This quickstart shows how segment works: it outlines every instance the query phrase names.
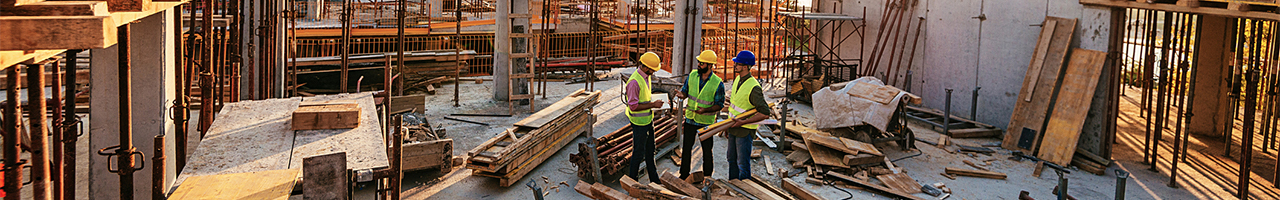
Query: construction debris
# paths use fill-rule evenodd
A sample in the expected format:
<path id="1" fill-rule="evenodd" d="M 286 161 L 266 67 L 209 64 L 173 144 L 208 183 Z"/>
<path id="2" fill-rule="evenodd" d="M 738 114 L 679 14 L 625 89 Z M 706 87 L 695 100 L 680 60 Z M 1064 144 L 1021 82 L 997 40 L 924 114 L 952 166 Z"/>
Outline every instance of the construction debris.
<path id="1" fill-rule="evenodd" d="M 580 89 L 561 100 L 523 120 L 507 130 L 505 134 L 500 134 L 468 152 L 467 168 L 475 170 L 474 175 L 497 178 L 501 179 L 501 186 L 506 187 L 512 185 L 548 158 L 579 134 L 584 126 L 594 120 L 594 115 L 586 112 L 587 108 L 595 106 L 600 93 L 599 91 L 587 92 Z"/>
<path id="2" fill-rule="evenodd" d="M 984 170 L 971 170 L 955 168 L 948 167 L 944 169 L 946 174 L 952 174 L 962 176 L 977 177 L 982 178 L 1001 179 L 1005 179 L 1007 176 L 1003 173 L 995 172 Z"/>
<path id="3" fill-rule="evenodd" d="M 615 131 L 595 139 L 597 145 L 596 148 L 598 162 L 602 165 L 598 169 L 601 175 L 607 177 L 618 173 L 625 169 L 627 161 L 632 157 L 632 132 L 629 126 L 625 126 Z M 677 122 L 676 119 L 668 114 L 663 114 L 668 110 L 654 110 L 655 116 L 654 124 L 655 146 L 660 147 L 675 141 L 677 135 L 676 128 L 681 122 Z M 595 168 L 591 168 L 592 158 L 589 157 L 589 148 L 587 144 L 583 143 L 578 143 L 578 153 L 570 154 L 570 162 L 577 166 L 577 176 L 584 179 L 592 179 Z"/>

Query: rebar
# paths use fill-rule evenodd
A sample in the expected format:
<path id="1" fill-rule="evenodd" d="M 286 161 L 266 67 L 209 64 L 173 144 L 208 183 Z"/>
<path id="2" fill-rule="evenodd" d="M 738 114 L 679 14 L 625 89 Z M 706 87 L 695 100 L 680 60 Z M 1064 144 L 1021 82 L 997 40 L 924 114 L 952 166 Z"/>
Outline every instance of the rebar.
<path id="1" fill-rule="evenodd" d="M 13 77 L 7 79 L 6 91 L 13 91 L 11 92 L 6 92 L 7 100 L 4 105 L 4 133 L 3 142 L 4 164 L 3 168 L 4 172 L 4 190 L 6 194 L 5 200 L 22 200 L 20 191 L 22 186 L 22 166 L 25 162 L 19 162 L 20 157 L 20 123 L 22 116 L 19 106 L 21 101 L 18 100 L 19 88 L 19 66 L 10 66 L 7 70 L 7 77 Z"/>

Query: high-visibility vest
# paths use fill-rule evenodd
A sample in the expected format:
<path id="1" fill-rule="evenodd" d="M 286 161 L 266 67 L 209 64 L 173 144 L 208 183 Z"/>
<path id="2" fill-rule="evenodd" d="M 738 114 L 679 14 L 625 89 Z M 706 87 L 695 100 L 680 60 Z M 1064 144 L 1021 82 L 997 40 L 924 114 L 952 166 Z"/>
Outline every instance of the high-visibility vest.
<path id="1" fill-rule="evenodd" d="M 711 72 L 709 79 L 705 85 L 699 85 L 701 79 L 699 71 L 695 69 L 690 75 L 685 86 L 688 90 L 689 99 L 693 102 L 687 102 L 685 113 L 685 119 L 691 119 L 700 124 L 709 125 L 715 122 L 715 114 L 697 114 L 695 111 L 699 109 L 713 107 L 713 101 L 716 95 L 717 87 L 722 86 L 722 80 Z"/>
<path id="2" fill-rule="evenodd" d="M 741 76 L 735 78 L 733 83 L 730 88 L 730 94 L 731 96 L 729 100 L 731 118 L 735 118 L 740 114 L 749 110 L 755 109 L 754 105 L 751 104 L 750 99 L 750 94 L 754 88 L 760 87 L 759 82 L 753 77 L 746 80 L 741 80 Z M 741 127 L 754 130 L 760 125 L 752 124 L 748 124 Z M 740 82 L 742 85 L 738 86 Z"/>
<path id="3" fill-rule="evenodd" d="M 629 79 L 628 84 L 632 81 L 636 82 L 638 86 L 638 90 L 637 93 L 639 104 L 643 104 L 650 103 L 651 94 L 650 83 L 649 81 L 640 75 L 641 71 L 637 71 L 631 75 Z M 638 111 L 633 111 L 628 108 L 625 113 L 632 124 L 640 126 L 648 125 L 652 123 L 653 117 L 650 109 L 646 109 Z"/>

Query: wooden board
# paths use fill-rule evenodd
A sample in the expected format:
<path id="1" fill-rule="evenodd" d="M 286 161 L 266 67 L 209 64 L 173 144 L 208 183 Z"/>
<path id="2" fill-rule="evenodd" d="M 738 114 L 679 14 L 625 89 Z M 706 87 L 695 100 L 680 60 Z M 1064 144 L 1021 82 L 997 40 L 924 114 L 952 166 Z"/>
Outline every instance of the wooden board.
<path id="1" fill-rule="evenodd" d="M 332 129 L 346 129 L 355 128 L 360 125 L 360 109 L 358 104 L 353 101 L 323 101 L 319 102 L 302 102 L 292 114 L 292 130 L 309 130 Z"/>
<path id="2" fill-rule="evenodd" d="M 842 144 L 843 144 L 849 149 L 856 150 L 861 153 L 866 153 L 876 155 L 883 155 L 874 145 L 846 138 L 839 138 Z"/>
<path id="3" fill-rule="evenodd" d="M 636 198 L 628 196 L 616 190 L 610 188 L 600 183 L 594 183 L 590 188 L 593 195 L 595 199 L 606 200 L 632 200 Z"/>
<path id="4" fill-rule="evenodd" d="M 189 158 L 185 168 L 181 171 L 171 187 L 180 187 L 186 178 L 197 176 L 240 173 L 275 170 L 290 169 L 290 152 L 293 147 L 291 142 L 248 142 L 252 141 L 293 141 L 296 132 L 291 130 L 289 123 L 292 112 L 301 101 L 301 98 L 289 98 L 234 102 L 225 104 L 203 139 L 199 142 Z"/>
<path id="5" fill-rule="evenodd" d="M 699 188 L 681 179 L 677 176 L 668 172 L 662 174 L 659 180 L 662 182 L 662 185 L 674 191 L 688 196 L 695 197 L 703 197 L 703 192 Z"/>
<path id="6" fill-rule="evenodd" d="M 1106 57 L 1105 52 L 1082 49 L 1073 49 L 1072 58 L 1068 67 L 1053 111 L 1054 115 L 1050 118 L 1044 134 L 1044 141 L 1054 141 L 1052 142 L 1042 143 L 1039 149 L 1038 157 L 1049 162 L 1061 165 L 1068 165 L 1076 150 L 1077 144 L 1095 92 Z"/>
<path id="7" fill-rule="evenodd" d="M 853 85 L 846 93 L 853 96 L 873 101 L 882 104 L 888 104 L 902 91 L 892 86 L 876 85 L 864 82 L 859 82 Z"/>
<path id="8" fill-rule="evenodd" d="M 953 174 L 961 176 L 965 176 L 985 178 L 1000 179 L 1005 179 L 1007 176 L 1003 173 L 989 171 L 979 170 L 972 170 L 948 167 L 943 170 L 947 174 Z"/>
<path id="9" fill-rule="evenodd" d="M 299 174 L 299 169 L 285 169 L 279 170 L 215 175 L 195 176 L 188 178 L 185 184 L 178 188 L 170 195 L 169 199 L 181 200 L 194 199 L 261 199 L 284 200 L 289 198 Z"/>
<path id="10" fill-rule="evenodd" d="M 795 200 L 795 197 L 789 194 L 784 190 L 773 185 L 764 179 L 758 176 L 752 175 L 750 181 L 767 191 L 772 193 L 782 198 L 789 200 Z M 784 177 L 780 179 L 785 179 Z"/>
<path id="11" fill-rule="evenodd" d="M 801 162 L 801 163 L 809 161 L 812 157 L 808 150 L 796 150 L 786 156 L 786 160 L 790 162 Z"/>
<path id="12" fill-rule="evenodd" d="M 788 178 L 782 178 L 782 188 L 794 195 L 797 199 L 804 200 L 824 200 L 826 199 L 817 194 L 809 190 L 802 187 L 797 183 L 793 181 Z"/>
<path id="13" fill-rule="evenodd" d="M 911 194 L 910 194 L 868 182 L 863 180 L 861 180 L 833 171 L 829 171 L 825 174 L 830 177 L 831 177 L 851 183 L 853 183 L 858 186 L 897 196 L 899 198 L 917 200 L 924 200 Z"/>
<path id="14" fill-rule="evenodd" d="M 578 180 L 578 182 L 574 185 L 573 189 L 580 194 L 581 194 L 588 197 L 589 198 L 596 199 L 596 198 L 593 193 L 592 195 L 591 188 L 592 184 L 586 183 L 586 182 L 582 180 Z"/>
<path id="15" fill-rule="evenodd" d="M 567 113 L 577 106 L 590 99 L 591 98 L 572 98 L 566 97 L 566 99 L 570 99 L 570 101 L 559 101 L 513 124 L 513 125 L 534 128 L 541 128 L 554 119 Z"/>
<path id="16" fill-rule="evenodd" d="M 808 145 L 812 151 L 810 151 L 814 162 L 816 164 L 839 167 L 844 168 L 849 168 L 849 166 L 844 163 L 842 159 L 843 154 L 833 149 L 820 145 Z M 806 141 L 806 144 L 813 144 L 812 142 Z"/>
<path id="17" fill-rule="evenodd" d="M 392 97 L 391 101 L 391 105 L 389 110 L 393 113 L 398 113 L 414 111 L 421 112 L 425 111 L 425 95 L 421 94 L 417 95 L 397 96 Z"/>
<path id="18" fill-rule="evenodd" d="M 806 141 L 806 146 L 812 149 L 817 147 L 810 144 L 815 144 L 834 150 L 849 154 L 858 154 L 860 151 L 850 148 L 841 141 L 838 137 L 828 136 L 823 136 L 815 134 L 809 134 L 804 136 L 804 140 Z"/>
<path id="19" fill-rule="evenodd" d="M 913 179 L 907 175 L 903 173 L 896 174 L 890 174 L 880 175 L 876 177 L 880 181 L 890 188 L 903 192 L 910 194 L 922 193 L 921 189 L 921 185 Z"/>
<path id="20" fill-rule="evenodd" d="M 1033 78 L 1025 78 L 1018 99 L 1002 144 L 1003 148 L 1018 151 L 1029 151 L 1036 148 L 1040 140 L 1038 136 L 1044 131 L 1043 126 L 1048 114 L 1048 108 L 1057 85 L 1076 25 L 1077 20 L 1054 17 L 1046 17 L 1046 24 L 1056 24 L 1053 28 L 1042 28 L 1042 35 L 1048 34 L 1052 35 L 1048 41 L 1040 41 L 1037 46 L 1047 46 L 1043 61 L 1038 64 L 1033 62 L 1031 66 L 1040 65 L 1040 70 L 1027 69 L 1028 76 Z M 1024 131 L 1030 138 L 1023 138 Z M 1032 60 L 1036 63 L 1040 60 Z"/>
<path id="21" fill-rule="evenodd" d="M 452 161 L 453 139 L 442 139 L 431 141 L 405 144 L 402 148 L 403 158 L 404 163 L 402 167 L 404 171 L 409 171 L 433 168 L 441 167 L 442 168 L 448 168 L 452 167 Z"/>
<path id="22" fill-rule="evenodd" d="M 346 166 L 347 154 L 344 152 L 331 153 L 331 154 L 312 156 L 303 159 L 303 167 L 304 178 L 302 186 L 304 199 L 347 199 L 350 178 Z"/>
<path id="23" fill-rule="evenodd" d="M 756 197 L 761 200 L 787 200 L 782 197 L 767 191 L 763 188 L 751 181 L 746 181 L 738 179 L 735 179 L 727 181 L 731 184 L 741 189 L 745 192 L 751 195 Z"/>
<path id="24" fill-rule="evenodd" d="M 883 156 L 867 154 L 861 154 L 857 155 L 845 155 L 843 158 L 843 163 L 849 166 L 856 166 L 860 165 L 878 163 L 883 162 L 885 157 Z"/>

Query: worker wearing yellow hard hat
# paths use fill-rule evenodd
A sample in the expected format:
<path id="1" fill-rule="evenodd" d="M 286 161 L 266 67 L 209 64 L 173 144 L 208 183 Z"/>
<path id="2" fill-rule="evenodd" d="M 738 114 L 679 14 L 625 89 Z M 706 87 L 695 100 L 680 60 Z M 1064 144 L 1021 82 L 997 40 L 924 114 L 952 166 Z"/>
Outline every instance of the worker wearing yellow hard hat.
<path id="1" fill-rule="evenodd" d="M 675 95 L 679 98 L 686 98 L 684 112 L 685 120 L 683 126 L 681 154 L 690 156 L 682 156 L 679 173 L 681 179 L 687 178 L 693 165 L 692 150 L 697 139 L 697 130 L 710 125 L 715 122 L 716 116 L 723 107 L 725 99 L 725 93 L 721 78 L 716 75 L 711 68 L 715 65 L 718 58 L 714 51 L 704 50 L 696 58 L 698 62 L 697 69 L 688 74 L 686 83 Z M 708 177 L 713 173 L 713 140 L 708 139 L 700 141 L 702 148 L 703 176 Z"/>
<path id="2" fill-rule="evenodd" d="M 631 75 L 625 86 L 626 92 L 625 102 L 628 108 L 625 113 L 631 123 L 633 141 L 632 156 L 629 162 L 627 175 L 633 179 L 638 179 L 638 172 L 641 162 L 647 163 L 647 172 L 651 181 L 656 182 L 658 177 L 656 163 L 654 158 L 655 140 L 653 132 L 653 114 L 651 109 L 659 108 L 665 103 L 661 100 L 651 100 L 652 93 L 650 79 L 655 72 L 661 69 L 661 61 L 657 54 L 650 52 L 646 52 L 639 59 L 642 66 L 638 66 L 636 72 Z"/>

